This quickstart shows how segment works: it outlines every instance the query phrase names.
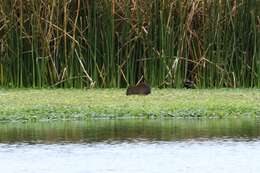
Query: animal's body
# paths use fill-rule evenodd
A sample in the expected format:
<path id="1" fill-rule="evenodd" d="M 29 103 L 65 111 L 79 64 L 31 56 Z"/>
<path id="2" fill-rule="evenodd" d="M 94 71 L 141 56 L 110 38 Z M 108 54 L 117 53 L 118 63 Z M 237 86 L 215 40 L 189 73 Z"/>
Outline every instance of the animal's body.
<path id="1" fill-rule="evenodd" d="M 197 87 L 196 86 L 194 82 L 195 81 L 189 80 L 188 79 L 184 81 L 184 84 L 185 88 L 189 89 L 193 89 Z"/>
<path id="2" fill-rule="evenodd" d="M 127 95 L 147 95 L 151 93 L 151 89 L 149 85 L 144 82 L 141 83 L 135 86 L 131 86 L 127 88 L 126 96 Z"/>

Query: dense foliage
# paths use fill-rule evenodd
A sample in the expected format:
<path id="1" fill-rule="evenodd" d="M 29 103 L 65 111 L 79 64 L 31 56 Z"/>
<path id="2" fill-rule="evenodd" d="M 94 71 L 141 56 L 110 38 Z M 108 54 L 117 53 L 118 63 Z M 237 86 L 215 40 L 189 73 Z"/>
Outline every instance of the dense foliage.
<path id="1" fill-rule="evenodd" d="M 44 87 L 48 86 L 71 87 L 124 87 L 129 84 L 133 84 L 143 77 L 155 87 L 182 87 L 185 79 L 193 80 L 200 87 L 260 87 L 260 0 L 128 0 L 12 0 L 0 0 L 0 85 L 11 87 Z"/>

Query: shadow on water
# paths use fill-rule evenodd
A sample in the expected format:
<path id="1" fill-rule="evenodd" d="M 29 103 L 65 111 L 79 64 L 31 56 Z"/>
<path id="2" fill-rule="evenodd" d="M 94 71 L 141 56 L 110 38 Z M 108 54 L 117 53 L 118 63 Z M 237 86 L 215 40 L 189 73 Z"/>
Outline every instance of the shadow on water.
<path id="1" fill-rule="evenodd" d="M 0 123 L 0 143 L 61 143 L 90 143 L 103 142 L 107 143 L 146 141 L 146 142 L 167 141 L 199 140 L 231 139 L 232 140 L 258 140 L 260 137 L 260 120 L 252 118 L 250 119 L 245 118 L 241 119 L 194 119 L 190 120 L 184 119 L 126 119 L 104 120 L 67 121 L 55 122 L 16 123 Z"/>

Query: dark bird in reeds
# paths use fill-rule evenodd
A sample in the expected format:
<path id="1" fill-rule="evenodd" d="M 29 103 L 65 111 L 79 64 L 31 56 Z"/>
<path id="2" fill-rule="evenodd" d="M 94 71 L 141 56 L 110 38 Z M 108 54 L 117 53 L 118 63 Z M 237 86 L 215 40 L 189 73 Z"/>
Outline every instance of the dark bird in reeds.
<path id="1" fill-rule="evenodd" d="M 191 80 L 187 80 L 189 79 L 185 80 L 184 81 L 184 87 L 188 89 L 195 89 L 196 87 L 195 82 Z"/>
<path id="2" fill-rule="evenodd" d="M 151 93 L 151 89 L 149 85 L 147 83 L 143 82 L 140 83 L 135 86 L 131 86 L 127 88 L 126 95 L 147 95 Z"/>

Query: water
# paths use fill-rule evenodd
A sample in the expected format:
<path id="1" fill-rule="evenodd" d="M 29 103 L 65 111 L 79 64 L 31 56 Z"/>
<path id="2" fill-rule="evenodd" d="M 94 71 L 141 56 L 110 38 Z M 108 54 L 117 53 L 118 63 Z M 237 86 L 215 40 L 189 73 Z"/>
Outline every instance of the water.
<path id="1" fill-rule="evenodd" d="M 214 120 L 180 120 L 176 119 L 158 120 L 151 120 L 133 119 L 131 120 L 95 120 L 80 122 L 56 122 L 26 123 L 0 123 L 0 164 L 1 172 L 10 173 L 72 173 L 157 173 L 161 172 L 166 173 L 182 172 L 189 173 L 228 173 L 232 172 L 253 173 L 260 172 L 260 120 L 256 119 L 236 119 Z"/>

